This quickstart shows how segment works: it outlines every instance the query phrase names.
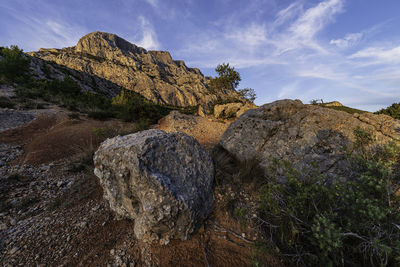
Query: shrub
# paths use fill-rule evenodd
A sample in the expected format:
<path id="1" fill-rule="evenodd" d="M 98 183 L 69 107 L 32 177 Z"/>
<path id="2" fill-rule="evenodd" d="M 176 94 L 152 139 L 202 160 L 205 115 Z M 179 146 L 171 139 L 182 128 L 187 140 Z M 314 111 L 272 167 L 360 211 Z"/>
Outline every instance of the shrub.
<path id="1" fill-rule="evenodd" d="M 378 110 L 380 111 L 375 112 L 375 114 L 383 114 L 388 115 L 396 119 L 400 119 L 400 103 L 393 103 L 392 105 L 384 109 Z"/>
<path id="2" fill-rule="evenodd" d="M 399 154 L 400 149 L 394 142 L 381 146 L 369 147 L 373 139 L 372 134 L 355 128 L 356 141 L 349 160 L 359 171 L 358 177 L 344 183 L 337 182 L 333 184 L 324 177 L 314 172 L 308 177 L 304 177 L 302 172 L 294 169 L 286 162 L 276 162 L 286 168 L 287 183 L 281 183 L 272 178 L 262 187 L 260 195 L 260 217 L 264 223 L 264 238 L 273 242 L 264 241 L 263 244 L 272 246 L 293 263 L 304 266 L 392 266 L 400 264 L 400 200 L 396 193 L 400 187 Z"/>
<path id="3" fill-rule="evenodd" d="M 236 91 L 240 94 L 239 95 L 248 100 L 251 102 L 254 102 L 256 98 L 256 94 L 254 89 L 250 88 L 243 88 L 245 89 L 240 89 Z"/>
<path id="4" fill-rule="evenodd" d="M 14 79 L 15 77 L 20 76 L 24 74 L 28 71 L 29 67 L 29 63 L 30 61 L 28 57 L 24 55 L 22 49 L 19 49 L 18 46 L 13 45 L 9 47 L 4 47 L 0 50 L 0 54 L 2 57 L 0 60 L 0 75 L 3 74 L 6 78 L 10 79 Z"/>
<path id="5" fill-rule="evenodd" d="M 166 115 L 170 112 L 171 108 L 155 104 L 150 101 L 146 100 L 145 98 L 138 94 L 130 91 L 122 90 L 120 95 L 113 98 L 112 103 L 116 111 L 116 117 L 122 119 L 126 121 L 136 121 L 147 120 L 150 124 L 155 123 L 161 118 Z"/>
<path id="6" fill-rule="evenodd" d="M 13 108 L 15 107 L 15 103 L 12 102 L 9 98 L 5 97 L 0 97 L 0 108 Z"/>

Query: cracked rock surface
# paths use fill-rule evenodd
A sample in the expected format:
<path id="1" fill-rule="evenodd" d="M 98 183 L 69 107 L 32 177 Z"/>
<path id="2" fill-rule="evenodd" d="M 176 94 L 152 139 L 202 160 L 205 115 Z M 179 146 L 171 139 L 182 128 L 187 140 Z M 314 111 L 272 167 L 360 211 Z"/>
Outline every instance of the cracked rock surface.
<path id="1" fill-rule="evenodd" d="M 134 232 L 137 238 L 146 241 L 158 241 L 162 244 L 168 243 L 170 239 L 178 239 L 186 240 L 211 212 L 213 201 L 213 192 L 212 188 L 214 169 L 211 158 L 195 139 L 183 133 L 169 133 L 159 130 L 148 130 L 125 136 L 120 136 L 104 141 L 94 155 L 95 174 L 99 177 L 105 196 L 111 207 L 119 216 L 135 220 Z"/>
<path id="2" fill-rule="evenodd" d="M 352 143 L 355 139 L 354 131 L 357 127 L 372 132 L 377 144 L 400 140 L 400 122 L 386 115 L 377 115 L 369 113 L 353 114 L 313 105 L 305 105 L 299 100 L 280 100 L 262 106 L 256 109 L 248 110 L 237 120 L 231 124 L 223 135 L 220 142 L 224 149 L 231 153 L 241 161 L 257 159 L 266 175 L 271 175 L 277 170 L 271 167 L 277 166 L 274 159 L 288 161 L 293 167 L 299 170 L 312 169 L 317 169 L 321 174 L 325 174 L 330 178 L 342 180 L 351 177 L 346 158 L 346 150 L 350 148 Z"/>

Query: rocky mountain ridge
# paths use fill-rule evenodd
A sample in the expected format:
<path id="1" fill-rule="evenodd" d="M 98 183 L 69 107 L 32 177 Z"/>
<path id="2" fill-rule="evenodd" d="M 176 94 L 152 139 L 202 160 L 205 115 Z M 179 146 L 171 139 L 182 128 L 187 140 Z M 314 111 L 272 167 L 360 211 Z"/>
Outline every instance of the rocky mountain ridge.
<path id="1" fill-rule="evenodd" d="M 81 37 L 76 46 L 59 49 L 42 49 L 27 54 L 33 57 L 56 63 L 74 70 L 105 79 L 123 88 L 134 91 L 155 103 L 181 107 L 201 105 L 206 106 L 219 99 L 238 98 L 237 92 L 229 91 L 212 94 L 207 89 L 209 78 L 205 77 L 198 68 L 188 68 L 182 60 L 173 60 L 168 51 L 148 51 L 129 42 L 113 34 L 101 32 L 94 32 Z"/>

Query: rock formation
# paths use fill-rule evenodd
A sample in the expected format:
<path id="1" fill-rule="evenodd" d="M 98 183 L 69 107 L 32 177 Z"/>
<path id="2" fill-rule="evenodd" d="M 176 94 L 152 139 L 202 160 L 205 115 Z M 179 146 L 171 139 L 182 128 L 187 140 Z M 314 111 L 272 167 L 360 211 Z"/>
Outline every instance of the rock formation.
<path id="1" fill-rule="evenodd" d="M 225 119 L 230 118 L 237 118 L 239 117 L 246 111 L 253 108 L 256 108 L 257 106 L 251 103 L 247 103 L 238 102 L 234 103 L 231 103 L 219 105 L 215 105 L 214 108 L 214 114 L 215 118 L 221 118 Z"/>
<path id="2" fill-rule="evenodd" d="M 340 107 L 344 106 L 339 102 L 337 101 L 333 101 L 331 102 L 323 103 L 322 106 L 331 107 Z"/>
<path id="3" fill-rule="evenodd" d="M 213 201 L 213 194 L 212 187 L 214 171 L 212 160 L 208 154 L 194 138 L 182 133 L 169 133 L 159 130 L 147 130 L 135 134 L 109 139 L 102 143 L 94 157 L 95 167 L 95 173 L 99 178 L 104 191 L 105 197 L 109 202 L 111 209 L 121 216 L 135 220 L 134 232 L 138 239 L 146 241 L 159 241 L 164 245 L 171 239 L 179 238 L 185 241 L 195 229 L 210 214 Z"/>
<path id="4" fill-rule="evenodd" d="M 259 108 L 246 111 L 241 117 L 231 124 L 221 138 L 220 144 L 229 152 L 241 161 L 255 159 L 259 160 L 260 164 L 266 175 L 273 175 L 271 167 L 276 167 L 273 159 L 289 161 L 297 170 L 313 169 L 317 168 L 321 174 L 325 174 L 334 179 L 346 179 L 351 175 L 345 158 L 347 149 L 355 139 L 354 130 L 357 127 L 373 132 L 377 143 L 385 143 L 393 140 L 400 141 L 400 122 L 385 115 L 375 115 L 370 113 L 356 114 L 351 114 L 321 107 L 317 105 L 304 105 L 298 100 L 283 100 L 264 105 Z"/>
<path id="5" fill-rule="evenodd" d="M 177 106 L 194 106 L 200 104 L 206 106 L 217 99 L 232 98 L 238 97 L 235 91 L 227 92 L 222 92 L 218 95 L 210 94 L 207 88 L 208 80 L 197 68 L 188 68 L 183 61 L 177 60 L 173 60 L 168 52 L 164 51 L 146 51 L 145 49 L 132 44 L 116 35 L 102 32 L 94 32 L 84 36 L 80 39 L 75 47 L 71 47 L 60 49 L 41 49 L 37 52 L 29 53 L 31 56 L 54 62 L 72 69 L 102 78 L 112 82 L 126 89 L 134 91 L 142 95 L 146 98 L 156 103 Z"/>

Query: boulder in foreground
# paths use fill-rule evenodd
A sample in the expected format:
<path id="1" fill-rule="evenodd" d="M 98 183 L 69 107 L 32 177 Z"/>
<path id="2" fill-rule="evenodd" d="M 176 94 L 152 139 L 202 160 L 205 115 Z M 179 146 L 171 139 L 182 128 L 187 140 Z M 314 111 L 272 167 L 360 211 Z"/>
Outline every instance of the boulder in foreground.
<path id="1" fill-rule="evenodd" d="M 105 198 L 109 201 L 110 206 L 119 216 L 135 220 L 134 232 L 137 238 L 146 241 L 158 241 L 162 244 L 166 244 L 171 239 L 178 239 L 186 240 L 210 213 L 213 202 L 213 193 L 212 188 L 214 169 L 211 158 L 194 138 L 182 133 L 169 133 L 159 130 L 149 130 L 125 136 L 120 136 L 104 141 L 94 156 L 95 173 L 99 178 L 104 191 Z"/>

